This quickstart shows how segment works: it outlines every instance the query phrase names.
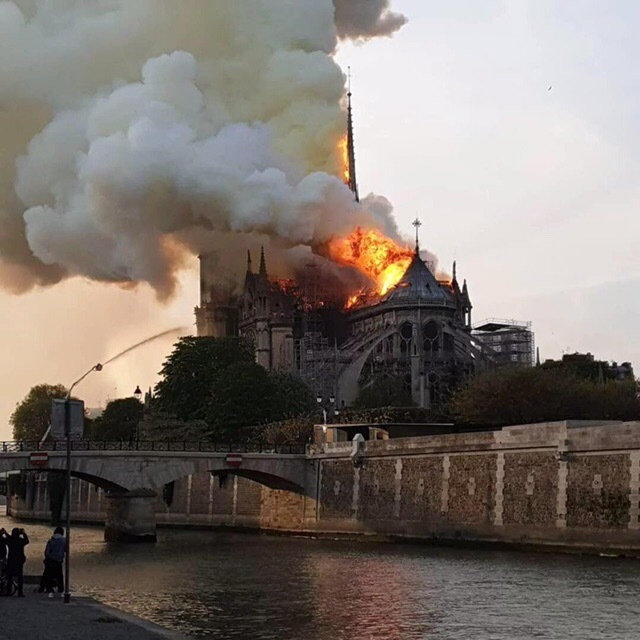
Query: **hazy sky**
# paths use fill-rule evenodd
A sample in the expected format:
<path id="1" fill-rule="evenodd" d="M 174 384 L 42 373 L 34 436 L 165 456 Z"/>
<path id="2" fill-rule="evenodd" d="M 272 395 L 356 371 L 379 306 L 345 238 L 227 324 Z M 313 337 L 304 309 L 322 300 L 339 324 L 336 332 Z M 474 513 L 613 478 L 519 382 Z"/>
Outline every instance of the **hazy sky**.
<path id="1" fill-rule="evenodd" d="M 640 4 L 628 0 L 565 2 L 546 0 L 395 0 L 394 8 L 407 14 L 411 22 L 392 39 L 342 47 L 338 61 L 353 68 L 358 170 L 361 195 L 374 191 L 392 200 L 401 229 L 408 234 L 416 214 L 422 218 L 422 244 L 438 255 L 444 268 L 457 258 L 459 276 L 468 278 L 475 320 L 492 317 L 532 320 L 542 357 L 559 357 L 563 350 L 590 351 L 600 358 L 640 362 L 640 261 L 638 257 L 640 186 L 640 129 L 636 123 L 640 92 L 638 24 Z M 0 294 L 3 347 L 0 362 L 3 383 L 0 398 L 0 437 L 9 438 L 8 416 L 33 383 L 71 383 L 90 366 L 155 333 L 177 326 L 193 326 L 193 308 L 199 299 L 196 272 L 184 275 L 181 295 L 170 305 L 161 307 L 144 287 L 135 292 L 78 281 L 19 297 Z M 89 407 L 151 385 L 173 340 L 165 339 L 139 350 L 88 379 L 80 389 Z"/>

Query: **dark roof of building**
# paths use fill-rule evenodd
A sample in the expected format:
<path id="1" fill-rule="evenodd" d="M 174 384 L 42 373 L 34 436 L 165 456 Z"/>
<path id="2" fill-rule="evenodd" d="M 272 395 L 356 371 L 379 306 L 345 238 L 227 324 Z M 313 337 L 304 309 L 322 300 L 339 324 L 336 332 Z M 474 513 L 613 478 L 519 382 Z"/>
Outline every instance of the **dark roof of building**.
<path id="1" fill-rule="evenodd" d="M 456 304 L 449 290 L 438 282 L 417 252 L 405 273 L 397 285 L 382 298 L 381 303 L 390 302 L 390 303 L 415 302 L 441 304 Z"/>

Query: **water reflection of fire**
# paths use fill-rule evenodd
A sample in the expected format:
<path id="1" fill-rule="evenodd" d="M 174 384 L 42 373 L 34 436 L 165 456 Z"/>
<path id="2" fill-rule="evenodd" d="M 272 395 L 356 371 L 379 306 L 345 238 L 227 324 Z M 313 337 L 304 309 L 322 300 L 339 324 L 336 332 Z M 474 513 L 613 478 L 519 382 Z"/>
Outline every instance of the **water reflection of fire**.
<path id="1" fill-rule="evenodd" d="M 365 229 L 358 227 L 347 238 L 335 238 L 330 241 L 328 247 L 328 255 L 335 262 L 342 265 L 354 267 L 367 277 L 374 285 L 372 289 L 359 291 L 351 295 L 348 300 L 346 306 L 350 308 L 372 298 L 376 298 L 385 294 L 399 282 L 410 264 L 414 256 L 414 252 L 408 248 L 400 246 L 376 229 Z"/>

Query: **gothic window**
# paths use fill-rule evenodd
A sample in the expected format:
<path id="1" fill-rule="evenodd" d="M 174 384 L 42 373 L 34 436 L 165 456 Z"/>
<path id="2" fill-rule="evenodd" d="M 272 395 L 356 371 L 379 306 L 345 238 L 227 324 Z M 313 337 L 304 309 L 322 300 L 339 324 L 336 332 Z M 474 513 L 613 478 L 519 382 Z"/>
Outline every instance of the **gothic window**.
<path id="1" fill-rule="evenodd" d="M 424 350 L 428 352 L 434 352 L 439 350 L 440 346 L 440 328 L 437 322 L 432 320 L 423 325 L 423 342 Z"/>
<path id="2" fill-rule="evenodd" d="M 400 350 L 402 354 L 409 354 L 411 350 L 411 346 L 413 333 L 413 328 L 411 323 L 405 321 L 400 327 Z"/>

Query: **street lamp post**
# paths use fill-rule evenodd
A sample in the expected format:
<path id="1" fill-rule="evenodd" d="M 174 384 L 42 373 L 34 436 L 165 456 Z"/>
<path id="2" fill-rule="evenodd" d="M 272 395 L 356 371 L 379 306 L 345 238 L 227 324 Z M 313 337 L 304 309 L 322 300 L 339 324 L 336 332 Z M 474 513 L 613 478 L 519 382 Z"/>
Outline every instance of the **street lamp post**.
<path id="1" fill-rule="evenodd" d="M 339 412 L 336 406 L 336 399 L 333 393 L 328 397 L 328 405 L 324 399 L 320 392 L 318 392 L 316 400 L 321 411 L 323 418 L 323 432 L 325 443 L 326 439 L 328 420 L 328 413 L 327 408 L 331 409 L 334 416 L 338 416 Z"/>
<path id="2" fill-rule="evenodd" d="M 70 540 L 71 518 L 71 419 L 71 408 L 70 404 L 71 394 L 74 388 L 90 374 L 94 371 L 101 371 L 103 367 L 101 363 L 95 365 L 80 378 L 72 384 L 65 399 L 64 408 L 64 430 L 66 443 L 66 539 L 67 545 L 65 557 L 65 580 L 64 603 L 70 603 Z"/>
<path id="3" fill-rule="evenodd" d="M 141 402 L 142 396 L 143 394 L 138 384 L 133 394 L 133 397 L 140 402 Z M 140 421 L 136 422 L 136 450 L 140 449 L 139 448 L 139 422 Z"/>

